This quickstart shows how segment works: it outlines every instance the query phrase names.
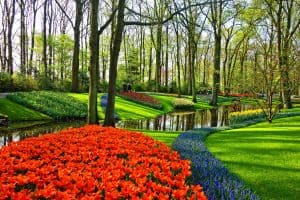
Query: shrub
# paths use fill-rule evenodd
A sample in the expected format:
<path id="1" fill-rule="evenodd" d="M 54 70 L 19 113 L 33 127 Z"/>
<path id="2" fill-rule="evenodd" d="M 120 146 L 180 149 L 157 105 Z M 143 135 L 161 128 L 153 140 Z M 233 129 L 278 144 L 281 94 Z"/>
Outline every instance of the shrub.
<path id="1" fill-rule="evenodd" d="M 188 181 L 191 174 L 189 161 L 181 160 L 179 154 L 164 144 L 156 141 L 140 133 L 111 128 L 96 126 L 86 126 L 81 128 L 65 130 L 55 134 L 48 134 L 41 137 L 29 138 L 2 148 L 0 152 L 0 195 L 2 199 L 175 199 L 195 199 L 202 200 L 207 199 L 199 185 L 190 185 Z"/>
<path id="2" fill-rule="evenodd" d="M 10 88 L 12 87 L 11 83 L 12 85 L 12 79 L 10 75 L 10 74 L 3 72 L 1 72 L 0 75 L 0 92 L 3 92 L 10 91 Z"/>
<path id="3" fill-rule="evenodd" d="M 6 97 L 15 102 L 35 110 L 41 112 L 54 118 L 55 119 L 76 119 L 85 118 L 87 115 L 87 105 L 70 96 L 64 93 L 45 91 L 36 91 L 32 92 L 20 92 L 11 94 Z"/>
<path id="4" fill-rule="evenodd" d="M 194 107 L 194 103 L 190 100 L 182 98 L 175 98 L 172 102 L 173 107 L 176 109 L 193 109 Z"/>
<path id="5" fill-rule="evenodd" d="M 30 76 L 26 77 L 25 75 L 19 73 L 12 75 L 13 83 L 13 90 L 16 91 L 27 91 L 38 90 L 39 86 L 38 87 L 38 82 Z"/>

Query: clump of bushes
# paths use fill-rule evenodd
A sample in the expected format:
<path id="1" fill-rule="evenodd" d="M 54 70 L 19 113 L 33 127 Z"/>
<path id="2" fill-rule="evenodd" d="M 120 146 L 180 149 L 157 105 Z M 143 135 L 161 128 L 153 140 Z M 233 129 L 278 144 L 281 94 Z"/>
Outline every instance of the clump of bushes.
<path id="1" fill-rule="evenodd" d="M 57 120 L 62 119 L 79 119 L 87 117 L 87 105 L 79 101 L 73 97 L 69 96 L 65 93 L 54 92 L 46 91 L 34 91 L 32 92 L 18 92 L 10 94 L 7 98 L 17 103 L 25 106 L 32 109 L 50 116 Z"/>
<path id="2" fill-rule="evenodd" d="M 182 98 L 175 98 L 172 102 L 173 107 L 176 109 L 193 109 L 194 107 L 194 103 L 190 100 Z"/>

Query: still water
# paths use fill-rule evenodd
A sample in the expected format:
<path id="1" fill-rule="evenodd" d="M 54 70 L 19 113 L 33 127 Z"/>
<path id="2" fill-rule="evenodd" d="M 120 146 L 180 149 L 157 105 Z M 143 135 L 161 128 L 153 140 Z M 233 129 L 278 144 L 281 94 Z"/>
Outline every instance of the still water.
<path id="1" fill-rule="evenodd" d="M 249 105 L 232 105 L 230 106 L 220 106 L 217 108 L 204 110 L 182 111 L 177 111 L 166 114 L 156 118 L 151 119 L 137 120 L 132 120 L 120 121 L 115 125 L 119 128 L 133 129 L 150 130 L 175 131 L 184 131 L 189 130 L 194 128 L 211 127 L 220 127 L 229 125 L 228 117 L 230 112 L 234 112 L 255 109 L 255 106 Z M 15 141 L 19 141 L 28 137 L 39 136 L 46 133 L 50 133 L 54 132 L 71 127 L 79 127 L 84 125 L 86 123 L 83 121 L 73 121 L 69 122 L 55 122 L 36 124 L 29 127 L 30 128 L 19 129 L 17 128 L 10 131 L 11 127 L 5 128 L 0 128 L 0 147 L 6 145 L 11 142 Z"/>

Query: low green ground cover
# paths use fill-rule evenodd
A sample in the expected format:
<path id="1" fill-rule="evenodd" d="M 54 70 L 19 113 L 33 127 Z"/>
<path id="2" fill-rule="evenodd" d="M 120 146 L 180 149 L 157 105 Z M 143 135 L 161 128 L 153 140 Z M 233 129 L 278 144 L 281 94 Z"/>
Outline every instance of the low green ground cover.
<path id="1" fill-rule="evenodd" d="M 293 200 L 300 199 L 300 190 L 299 186 L 300 180 L 300 116 L 277 119 L 271 124 L 265 122 L 239 129 L 235 129 L 219 132 L 208 137 L 206 143 L 209 150 L 219 159 L 220 159 L 229 170 L 239 176 L 248 185 L 253 189 L 264 199 L 286 199 Z"/>
<path id="2" fill-rule="evenodd" d="M 170 146 L 172 145 L 174 141 L 178 136 L 181 132 L 173 132 L 157 131 L 139 130 L 136 131 L 140 131 L 144 133 L 144 134 L 149 136 Z"/>
<path id="3" fill-rule="evenodd" d="M 19 121 L 38 120 L 48 120 L 52 119 L 50 117 L 46 115 L 20 105 L 9 100 L 5 98 L 0 98 L 0 113 L 1 113 L 8 116 L 9 121 Z"/>
<path id="4" fill-rule="evenodd" d="M 64 119 L 84 119 L 87 115 L 87 106 L 83 103 L 70 96 L 65 93 L 45 91 L 35 91 L 33 92 L 21 92 L 13 93 L 7 96 L 8 99 L 22 105 L 48 115 L 55 119 L 59 120 Z"/>

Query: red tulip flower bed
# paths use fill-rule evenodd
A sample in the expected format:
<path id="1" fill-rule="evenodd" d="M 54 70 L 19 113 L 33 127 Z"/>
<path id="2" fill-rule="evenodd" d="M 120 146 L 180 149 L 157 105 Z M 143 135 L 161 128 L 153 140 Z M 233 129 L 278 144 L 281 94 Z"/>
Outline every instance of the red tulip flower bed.
<path id="1" fill-rule="evenodd" d="M 164 144 L 156 141 L 140 133 L 98 126 L 86 126 L 81 128 L 65 130 L 55 134 L 48 134 L 41 137 L 30 138 L 9 145 L 0 149 L 0 199 L 123 199 L 207 199 L 199 185 L 189 185 L 185 182 L 191 174 L 189 161 L 181 160 L 179 154 Z"/>
<path id="2" fill-rule="evenodd" d="M 153 97 L 146 94 L 134 92 L 120 92 L 119 95 L 120 96 L 126 99 L 136 102 L 153 107 L 157 109 L 161 109 L 162 107 L 160 101 L 154 98 Z"/>

